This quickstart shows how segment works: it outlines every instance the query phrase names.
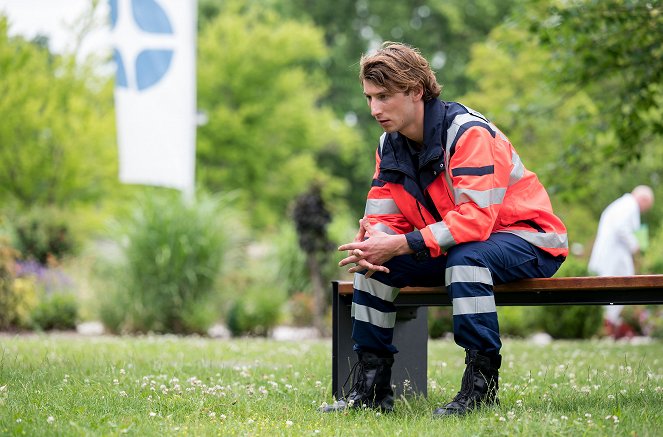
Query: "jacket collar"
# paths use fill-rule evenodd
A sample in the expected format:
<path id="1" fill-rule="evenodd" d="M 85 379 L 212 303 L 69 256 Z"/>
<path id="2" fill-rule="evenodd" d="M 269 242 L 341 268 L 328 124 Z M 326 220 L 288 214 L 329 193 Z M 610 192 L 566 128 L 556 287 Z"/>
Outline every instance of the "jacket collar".
<path id="1" fill-rule="evenodd" d="M 424 103 L 424 138 L 423 149 L 420 154 L 419 165 L 419 170 L 430 162 L 439 159 L 442 155 L 443 151 L 442 142 L 442 135 L 443 122 L 446 111 L 446 105 L 441 101 L 437 99 L 432 99 Z M 387 148 L 383 151 L 382 164 L 382 168 L 390 168 L 403 170 L 403 165 L 410 162 L 408 147 L 406 139 L 401 133 L 392 133 L 387 136 L 388 140 L 385 145 Z"/>

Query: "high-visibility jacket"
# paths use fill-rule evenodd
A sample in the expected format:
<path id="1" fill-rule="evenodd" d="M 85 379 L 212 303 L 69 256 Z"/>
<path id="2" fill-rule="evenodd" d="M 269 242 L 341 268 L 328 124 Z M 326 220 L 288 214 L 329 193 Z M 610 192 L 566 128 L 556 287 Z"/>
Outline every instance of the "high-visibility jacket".
<path id="1" fill-rule="evenodd" d="M 548 194 L 534 173 L 526 169 L 507 137 L 482 115 L 460 104 L 433 99 L 424 103 L 424 147 L 416 154 L 405 136 L 397 132 L 382 135 L 376 154 L 376 167 L 364 215 L 379 229 L 389 233 L 406 234 L 410 247 L 433 258 L 442 255 L 452 246 L 466 242 L 486 240 L 493 232 L 507 232 L 517 235 L 554 256 L 566 256 L 568 252 L 567 232 L 563 223 L 553 212 Z"/>

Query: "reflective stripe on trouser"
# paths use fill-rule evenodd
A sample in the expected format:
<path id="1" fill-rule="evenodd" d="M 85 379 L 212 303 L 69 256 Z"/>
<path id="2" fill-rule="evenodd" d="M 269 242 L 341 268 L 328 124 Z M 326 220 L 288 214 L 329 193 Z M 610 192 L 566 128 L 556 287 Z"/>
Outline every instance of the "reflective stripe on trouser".
<path id="1" fill-rule="evenodd" d="M 417 261 L 409 255 L 395 257 L 384 265 L 391 269 L 389 274 L 377 272 L 367 279 L 362 273 L 355 274 L 353 303 L 353 338 L 355 342 L 355 350 L 368 350 L 394 353 L 398 351 L 392 343 L 396 312 L 393 302 L 400 288 L 407 286 L 429 286 L 446 285 L 453 304 L 454 337 L 457 344 L 463 348 L 492 353 L 499 352 L 501 344 L 492 284 L 500 284 L 525 278 L 553 276 L 563 260 L 555 258 L 513 234 L 495 233 L 486 241 L 460 244 L 452 247 L 447 255 L 424 261 Z"/>
<path id="2" fill-rule="evenodd" d="M 351 312 L 353 319 L 353 339 L 365 347 L 359 348 L 355 344 L 355 350 L 372 350 L 376 352 L 382 352 L 397 353 L 396 348 L 392 345 L 394 328 L 396 319 L 396 309 L 393 302 L 398 293 L 399 289 L 370 278 L 366 278 L 363 274 L 357 273 L 354 279 L 354 291 Z"/>

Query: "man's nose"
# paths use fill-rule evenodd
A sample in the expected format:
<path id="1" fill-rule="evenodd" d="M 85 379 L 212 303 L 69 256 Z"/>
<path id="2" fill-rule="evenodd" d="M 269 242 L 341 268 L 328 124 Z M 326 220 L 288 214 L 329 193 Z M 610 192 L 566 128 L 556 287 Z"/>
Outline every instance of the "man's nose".
<path id="1" fill-rule="evenodd" d="M 371 114 L 374 118 L 381 114 L 382 110 L 382 108 L 379 102 L 374 100 L 370 103 Z"/>

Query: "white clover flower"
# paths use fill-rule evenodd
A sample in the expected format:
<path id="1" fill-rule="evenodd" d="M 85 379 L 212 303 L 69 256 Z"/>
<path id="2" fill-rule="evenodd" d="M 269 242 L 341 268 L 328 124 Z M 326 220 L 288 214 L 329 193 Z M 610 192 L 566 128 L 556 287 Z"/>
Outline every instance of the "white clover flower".
<path id="1" fill-rule="evenodd" d="M 154 417 L 158 414 L 154 412 L 150 412 L 149 415 L 150 417 Z"/>
<path id="2" fill-rule="evenodd" d="M 121 368 L 119 372 L 122 376 L 123 375 L 127 373 L 126 372 L 124 368 Z"/>
<path id="3" fill-rule="evenodd" d="M 47 423 L 52 424 L 55 422 L 55 418 L 52 416 L 48 416 L 47 421 Z"/>
<path id="4" fill-rule="evenodd" d="M 216 414 L 214 411 L 210 411 L 212 412 L 209 412 L 208 416 L 211 418 L 213 418 L 217 415 Z"/>
<path id="5" fill-rule="evenodd" d="M 559 418 L 562 420 L 568 420 L 568 416 L 563 415 Z"/>
<path id="6" fill-rule="evenodd" d="M 591 413 L 585 413 L 585 415 L 583 415 L 587 418 L 591 418 L 592 417 Z"/>
<path id="7" fill-rule="evenodd" d="M 247 425 L 248 423 L 249 425 L 254 423 L 254 420 L 252 419 L 248 419 L 247 421 Z"/>
<path id="8" fill-rule="evenodd" d="M 221 414 L 219 417 L 222 421 L 226 420 L 227 416 L 225 414 Z"/>
<path id="9" fill-rule="evenodd" d="M 120 391 L 119 394 L 122 397 L 127 397 L 127 393 L 124 391 Z"/>
<path id="10" fill-rule="evenodd" d="M 322 382 L 318 380 L 319 381 L 315 381 L 315 386 L 316 388 L 320 388 L 322 384 Z"/>
<path id="11" fill-rule="evenodd" d="M 289 427 L 293 425 L 293 422 L 291 420 L 287 420 L 285 423 L 287 427 Z"/>
<path id="12" fill-rule="evenodd" d="M 501 422 L 507 421 L 506 420 L 504 417 L 500 416 L 499 419 L 500 423 Z"/>
<path id="13" fill-rule="evenodd" d="M 615 398 L 615 396 L 613 394 L 609 394 L 608 397 L 609 400 L 614 400 Z"/>
<path id="14" fill-rule="evenodd" d="M 21 423 L 22 421 L 22 419 L 21 418 L 17 418 L 16 421 L 16 423 Z"/>

